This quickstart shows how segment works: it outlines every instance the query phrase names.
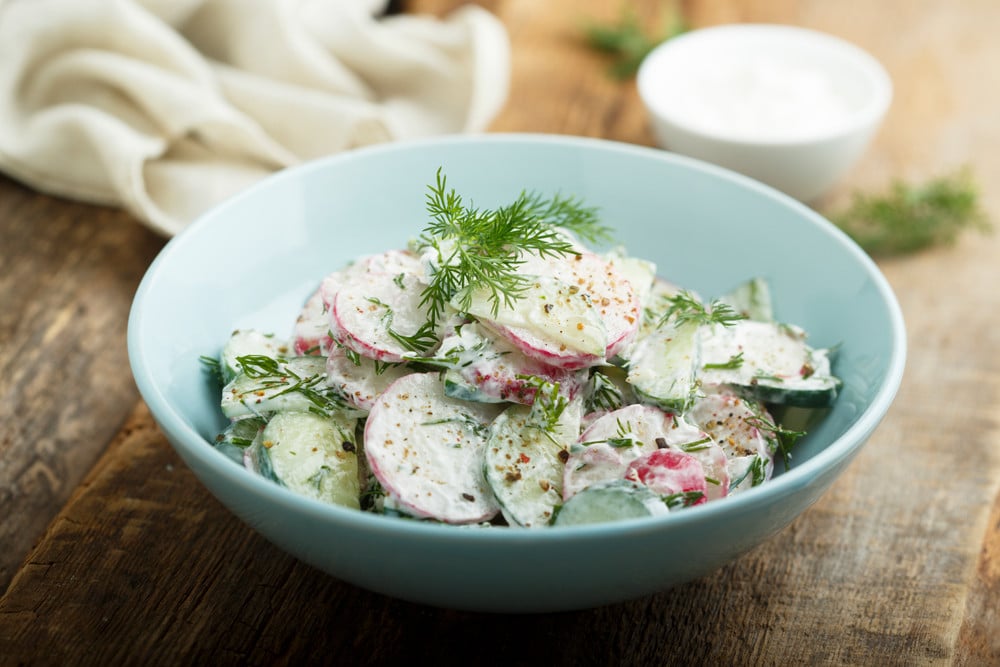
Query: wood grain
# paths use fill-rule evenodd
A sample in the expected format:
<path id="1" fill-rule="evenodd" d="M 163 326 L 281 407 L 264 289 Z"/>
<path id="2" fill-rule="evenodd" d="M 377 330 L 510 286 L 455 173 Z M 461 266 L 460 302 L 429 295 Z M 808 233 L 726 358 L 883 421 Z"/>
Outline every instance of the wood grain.
<path id="1" fill-rule="evenodd" d="M 138 280 L 164 241 L 136 224 L 128 215 L 112 210 L 59 201 L 34 193 L 0 176 L 0 376 L 4 380 L 0 388 L 0 507 L 17 510 L 0 512 L 0 590 L 5 588 L 20 561 L 112 438 L 137 398 L 125 351 L 125 321 Z"/>
<path id="2" fill-rule="evenodd" d="M 124 318 L 135 282 L 162 242 L 117 212 L 51 200 L 0 180 L 0 371 L 13 381 L 0 402 L 0 501 L 18 509 L 0 516 L 0 542 L 11 565 L 28 554 L 0 602 L 0 663 L 277 664 L 330 661 L 370 664 L 608 664 L 1000 664 L 1000 360 L 999 235 L 966 237 L 956 246 L 880 263 L 902 306 L 909 330 L 909 363 L 897 402 L 857 460 L 823 498 L 791 526 L 744 558 L 707 577 L 649 598 L 584 612 L 532 616 L 468 614 L 399 602 L 346 585 L 292 559 L 242 525 L 209 496 L 173 453 L 136 397 L 125 365 Z M 1000 90 L 983 84 L 984 64 L 1000 62 L 1000 5 L 990 0 L 841 0 L 687 0 L 682 4 L 695 26 L 730 21 L 783 21 L 824 30 L 856 42 L 883 60 L 896 84 L 896 100 L 873 148 L 822 206 L 840 207 L 855 188 L 878 189 L 895 177 L 919 179 L 970 163 L 982 184 L 984 205 L 1000 223 Z M 652 144 L 634 84 L 606 77 L 607 60 L 584 46 L 578 26 L 618 16 L 615 2 L 493 0 L 487 4 L 509 27 L 515 53 L 511 99 L 493 130 L 567 133 Z M 664 4 L 650 0 L 634 3 L 638 14 L 655 26 Z M 418 0 L 409 8 L 443 13 L 458 0 Z M 117 431 L 117 436 L 80 486 L 76 482 Z"/>

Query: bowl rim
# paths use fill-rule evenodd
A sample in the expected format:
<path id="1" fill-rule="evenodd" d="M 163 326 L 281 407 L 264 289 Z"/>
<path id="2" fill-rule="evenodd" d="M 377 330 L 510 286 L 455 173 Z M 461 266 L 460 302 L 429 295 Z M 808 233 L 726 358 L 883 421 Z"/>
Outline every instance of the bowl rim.
<path id="1" fill-rule="evenodd" d="M 490 133 L 475 135 L 457 135 L 408 140 L 366 147 L 314 160 L 276 172 L 201 215 L 166 244 L 147 269 L 135 293 L 127 324 L 128 355 L 135 382 L 155 421 L 185 462 L 192 458 L 231 484 L 274 504 L 343 529 L 415 537 L 419 536 L 493 546 L 578 539 L 583 541 L 682 528 L 692 523 L 709 522 L 718 514 L 761 507 L 784 495 L 802 490 L 825 469 L 852 455 L 876 428 L 894 400 L 903 376 L 907 343 L 902 312 L 891 287 L 872 259 L 847 235 L 812 209 L 771 187 L 716 165 L 653 148 L 604 139 L 535 133 Z M 163 278 L 164 267 L 190 244 L 197 244 L 200 232 L 236 203 L 280 183 L 362 157 L 460 144 L 489 145 L 521 143 L 604 151 L 675 163 L 690 169 L 720 176 L 745 188 L 756 190 L 795 209 L 848 251 L 864 267 L 887 308 L 891 328 L 892 350 L 885 378 L 872 401 L 839 438 L 832 441 L 810 459 L 762 485 L 718 503 L 709 503 L 666 515 L 598 524 L 547 527 L 543 530 L 508 528 L 469 530 L 463 527 L 429 522 L 401 520 L 325 503 L 294 493 L 242 468 L 216 449 L 169 402 L 160 387 L 152 381 L 149 357 L 152 353 L 140 334 L 147 311 L 147 296 Z"/>
<path id="2" fill-rule="evenodd" d="M 795 25 L 768 23 L 741 23 L 720 25 L 696 29 L 683 33 L 660 44 L 647 54 L 641 63 L 636 76 L 637 89 L 647 112 L 658 120 L 685 132 L 708 140 L 746 147 L 783 147 L 807 145 L 843 138 L 864 128 L 877 126 L 890 107 L 893 96 L 892 80 L 884 66 L 870 53 L 854 43 L 835 35 Z M 664 61 L 704 41 L 726 38 L 730 40 L 750 37 L 759 38 L 767 36 L 771 39 L 780 39 L 789 44 L 808 44 L 807 48 L 835 54 L 838 59 L 862 74 L 871 83 L 872 97 L 841 121 L 827 127 L 789 136 L 751 136 L 736 132 L 721 132 L 690 124 L 672 112 L 669 104 L 654 89 L 663 83 L 658 79 L 658 70 L 663 67 Z"/>

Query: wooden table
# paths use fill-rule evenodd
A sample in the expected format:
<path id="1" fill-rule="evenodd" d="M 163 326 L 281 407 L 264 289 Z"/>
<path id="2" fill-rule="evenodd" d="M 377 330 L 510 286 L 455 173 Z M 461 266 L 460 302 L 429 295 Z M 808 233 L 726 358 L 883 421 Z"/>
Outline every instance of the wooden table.
<path id="1" fill-rule="evenodd" d="M 384 598 L 325 576 L 271 546 L 223 509 L 175 456 L 137 395 L 126 359 L 125 325 L 132 292 L 164 241 L 121 212 L 48 198 L 0 177 L 0 591 L 0 664 L 44 664 L 388 662 L 546 664 L 1000 664 L 1000 236 L 966 236 L 957 245 L 880 263 L 902 304 L 909 330 L 909 363 L 898 401 L 855 463 L 821 501 L 770 542 L 712 575 L 653 597 L 585 612 L 534 616 L 489 616 L 429 608 Z M 879 189 L 892 178 L 923 179 L 969 163 L 982 186 L 982 201 L 993 220 L 1000 221 L 1000 40 L 1000 5 L 993 0 L 690 0 L 683 6 L 694 26 L 743 20 L 793 23 L 841 35 L 869 50 L 887 66 L 896 84 L 895 102 L 877 142 L 823 207 L 837 207 L 856 188 Z M 492 129 L 589 135 L 643 144 L 653 143 L 633 84 L 606 77 L 606 60 L 581 45 L 578 26 L 588 17 L 606 20 L 619 16 L 616 2 L 497 0 L 484 3 L 505 21 L 513 37 L 513 85 L 508 105 Z M 635 2 L 638 15 L 655 24 L 661 3 Z M 409 6 L 442 12 L 456 2 L 424 0 Z"/>

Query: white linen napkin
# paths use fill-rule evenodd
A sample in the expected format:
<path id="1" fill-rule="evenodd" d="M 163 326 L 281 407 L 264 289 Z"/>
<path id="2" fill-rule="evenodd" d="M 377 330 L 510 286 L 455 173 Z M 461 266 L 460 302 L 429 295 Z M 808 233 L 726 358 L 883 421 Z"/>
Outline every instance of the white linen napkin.
<path id="1" fill-rule="evenodd" d="M 369 144 L 414 137 L 484 130 L 506 101 L 510 64 L 509 41 L 501 22 L 483 9 L 466 5 L 444 19 L 410 15 L 380 16 L 385 2 L 375 0 L 0 0 L 0 170 L 45 193 L 122 207 L 164 235 L 175 234 L 200 213 L 270 173 L 305 160 Z"/>

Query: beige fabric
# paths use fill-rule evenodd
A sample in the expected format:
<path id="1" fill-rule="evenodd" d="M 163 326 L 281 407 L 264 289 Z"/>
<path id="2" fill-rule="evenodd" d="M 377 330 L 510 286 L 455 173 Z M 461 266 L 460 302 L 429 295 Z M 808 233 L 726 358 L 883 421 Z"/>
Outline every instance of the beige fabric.
<path id="1" fill-rule="evenodd" d="M 305 160 L 373 143 L 431 135 L 483 131 L 505 101 L 509 77 L 509 44 L 503 26 L 487 11 L 467 5 L 444 19 L 407 15 L 380 17 L 381 2 L 367 0 L 0 0 L 0 170 L 44 192 L 94 202 L 121 206 L 163 234 L 175 234 L 201 212 L 270 173 Z"/>

